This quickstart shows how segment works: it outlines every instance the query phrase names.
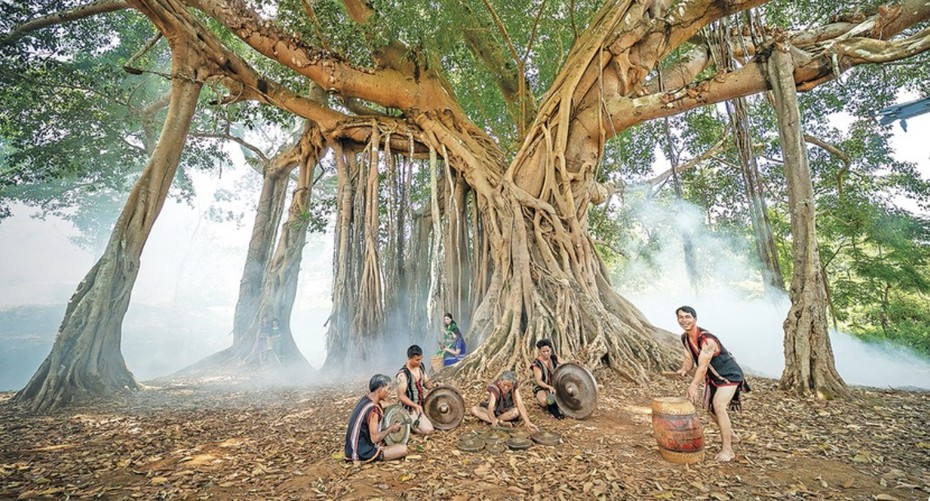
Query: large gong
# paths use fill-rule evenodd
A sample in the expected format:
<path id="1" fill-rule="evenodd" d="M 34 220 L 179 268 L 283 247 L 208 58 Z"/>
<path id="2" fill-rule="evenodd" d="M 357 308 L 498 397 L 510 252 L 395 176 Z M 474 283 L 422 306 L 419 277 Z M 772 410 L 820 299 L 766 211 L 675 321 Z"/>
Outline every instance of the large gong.
<path id="1" fill-rule="evenodd" d="M 555 398 L 559 408 L 565 415 L 575 419 L 585 419 L 595 410 L 597 401 L 597 384 L 593 375 L 588 369 L 581 365 L 569 362 L 558 366 L 553 375 L 553 385 L 556 389 Z"/>
<path id="2" fill-rule="evenodd" d="M 425 398 L 423 406 L 425 414 L 436 429 L 443 430 L 450 430 L 455 428 L 462 422 L 465 412 L 465 403 L 463 398 L 459 392 L 454 388 L 447 386 L 443 386 L 434 389 L 429 392 Z"/>
<path id="3" fill-rule="evenodd" d="M 384 416 L 382 424 L 382 429 L 386 429 L 398 422 L 401 426 L 400 430 L 387 435 L 384 440 L 387 445 L 404 444 L 408 442 L 410 434 L 410 418 L 405 408 L 400 404 L 395 404 L 387 407 L 384 412 Z"/>

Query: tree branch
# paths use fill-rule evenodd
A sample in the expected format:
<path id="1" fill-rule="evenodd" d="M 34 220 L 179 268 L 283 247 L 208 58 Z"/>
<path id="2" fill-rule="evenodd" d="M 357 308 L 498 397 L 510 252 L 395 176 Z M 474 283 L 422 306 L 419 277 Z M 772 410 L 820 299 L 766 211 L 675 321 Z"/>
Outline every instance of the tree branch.
<path id="1" fill-rule="evenodd" d="M 366 24 L 367 22 L 374 13 L 374 11 L 371 7 L 370 3 L 364 0 L 341 0 L 351 18 L 357 23 L 362 24 Z"/>
<path id="2" fill-rule="evenodd" d="M 218 133 L 214 132 L 204 132 L 192 131 L 189 136 L 194 137 L 212 139 L 218 139 L 227 140 L 236 143 L 245 148 L 253 152 L 260 160 L 263 164 L 269 162 L 268 158 L 261 149 L 239 137 L 228 133 L 222 132 Z"/>
<path id="3" fill-rule="evenodd" d="M 930 28 L 926 28 L 910 37 L 895 41 L 886 41 L 867 38 L 854 38 L 837 43 L 834 47 L 835 52 L 839 57 L 842 64 L 851 66 L 866 63 L 881 64 L 896 61 L 927 51 L 930 47 Z"/>
<path id="4" fill-rule="evenodd" d="M 176 9 L 163 0 L 133 0 L 144 14 L 151 19 L 162 33 L 170 33 L 174 37 L 183 36 L 197 49 L 204 62 L 199 68 L 202 78 L 216 80 L 226 86 L 230 93 L 222 102 L 227 103 L 248 100 L 268 102 L 318 124 L 324 129 L 336 127 L 347 116 L 320 104 L 309 98 L 299 95 L 274 81 L 264 77 L 255 70 L 243 59 L 224 45 L 206 29 L 185 9 Z"/>
<path id="5" fill-rule="evenodd" d="M 512 57 L 515 62 L 519 63 L 521 59 L 503 23 L 491 5 L 488 0 L 483 0 L 484 5 L 491 16 L 500 34 L 506 43 Z"/>
<path id="6" fill-rule="evenodd" d="M 842 186 L 843 178 L 849 170 L 851 162 L 848 156 L 840 150 L 834 146 L 808 134 L 804 134 L 803 139 L 807 142 L 815 145 L 821 148 L 840 159 L 844 165 L 837 173 L 837 190 L 839 195 L 842 196 L 843 192 Z"/>
<path id="7" fill-rule="evenodd" d="M 531 123 L 536 111 L 535 100 L 531 92 L 526 91 L 531 87 L 525 81 L 525 76 L 513 64 L 509 64 L 499 45 L 490 43 L 492 39 L 484 35 L 484 30 L 476 27 L 465 27 L 462 31 L 464 39 L 470 50 L 491 74 L 501 93 L 517 128 L 522 131 Z"/>
<path id="8" fill-rule="evenodd" d="M 464 114 L 442 83 L 434 79 L 409 80 L 408 75 L 393 68 L 368 69 L 356 68 L 343 58 L 334 53 L 320 50 L 305 43 L 286 32 L 270 21 L 263 19 L 242 0 L 183 0 L 188 4 L 198 9 L 229 29 L 241 39 L 261 54 L 311 79 L 329 92 L 336 92 L 346 97 L 356 97 L 385 106 L 406 110 L 412 109 L 427 110 L 451 109 L 460 115 Z"/>
<path id="9" fill-rule="evenodd" d="M 840 159 L 848 168 L 850 163 L 850 160 L 848 156 L 836 147 L 820 139 L 805 133 L 803 137 L 807 143 L 816 145 Z"/>
<path id="10" fill-rule="evenodd" d="M 129 8 L 129 4 L 124 0 L 99 0 L 89 4 L 61 11 L 26 22 L 14 28 L 7 36 L 2 39 L 2 43 L 8 43 L 16 40 L 28 33 L 34 31 L 51 26 L 65 23 L 89 17 L 100 14 Z"/>
<path id="11" fill-rule="evenodd" d="M 662 82 L 666 89 L 675 89 L 680 88 L 693 81 L 693 79 L 707 67 L 710 62 L 710 54 L 706 46 L 702 45 L 696 47 L 688 52 L 673 66 L 662 70 Z M 648 80 L 644 86 L 644 94 L 649 94 L 660 92 L 660 81 L 657 74 L 656 76 Z"/>
<path id="12" fill-rule="evenodd" d="M 730 134 L 729 130 L 721 136 L 717 143 L 716 143 L 700 155 L 684 163 L 677 166 L 673 169 L 669 169 L 662 173 L 645 182 L 649 187 L 653 188 L 662 183 L 674 173 L 678 174 L 688 170 L 703 162 L 709 158 L 715 156 L 723 147 Z"/>
<path id="13" fill-rule="evenodd" d="M 605 103 L 615 130 L 623 130 L 632 125 L 657 118 L 674 115 L 697 107 L 758 93 L 770 89 L 765 75 L 758 63 L 759 55 L 753 61 L 737 70 L 694 83 L 677 90 L 663 94 L 659 93 L 631 99 L 625 96 L 615 96 Z M 870 33 L 879 21 L 878 14 L 857 25 L 848 25 L 850 30 L 837 36 L 844 39 L 833 44 L 827 44 L 820 53 L 812 56 L 796 50 L 791 53 L 796 59 L 794 77 L 799 90 L 807 90 L 827 82 L 836 76 L 831 49 L 836 50 L 861 46 L 861 39 L 848 35 Z M 925 0 L 909 0 L 902 5 L 901 14 L 883 25 L 879 36 L 886 39 L 890 38 L 906 28 L 930 19 L 930 3 Z M 849 64 L 855 65 L 869 62 L 866 58 L 848 59 Z M 905 41 L 923 40 L 924 30 Z M 759 52 L 765 54 L 767 49 Z M 916 53 L 911 49 L 910 54 Z"/>

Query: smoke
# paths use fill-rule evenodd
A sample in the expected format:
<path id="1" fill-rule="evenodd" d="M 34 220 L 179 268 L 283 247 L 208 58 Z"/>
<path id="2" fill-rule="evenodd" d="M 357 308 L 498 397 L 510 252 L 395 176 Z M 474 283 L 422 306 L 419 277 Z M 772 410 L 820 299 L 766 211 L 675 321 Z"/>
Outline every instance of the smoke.
<path id="1" fill-rule="evenodd" d="M 640 238 L 623 249 L 628 261 L 613 283 L 657 326 L 678 333 L 674 310 L 685 303 L 697 308 L 700 325 L 716 333 L 748 372 L 778 378 L 784 368 L 782 324 L 790 306 L 784 294 L 765 296 L 756 266 L 750 261 L 753 251 L 742 240 L 708 232 L 702 212 L 687 204 L 658 205 L 646 202 L 637 208 Z M 142 381 L 167 375 L 231 345 L 233 313 L 250 233 L 248 225 L 219 224 L 202 219 L 205 208 L 167 203 L 142 256 L 141 269 L 123 327 L 122 351 L 130 369 Z M 29 218 L 29 209 L 16 206 L 13 217 L 0 223 L 0 346 L 0 391 L 22 388 L 50 350 L 68 300 L 97 257 L 72 245 L 68 238 L 75 233 L 69 224 L 52 218 L 41 222 Z M 310 235 L 304 251 L 295 306 L 290 325 L 296 344 L 314 368 L 321 368 L 326 358 L 325 325 L 331 309 L 332 233 Z M 842 333 L 831 334 L 837 368 L 847 383 L 881 387 L 913 387 L 930 389 L 930 361 L 891 345 L 866 343 Z M 420 332 L 425 321 L 391 317 L 385 341 L 372 347 L 378 361 L 361 366 L 367 377 L 379 371 L 391 375 L 405 362 L 407 346 L 416 343 L 423 348 L 425 361 L 434 353 L 439 332 Z M 689 236 L 698 266 L 693 284 L 684 265 L 683 238 Z M 200 186 L 197 191 L 209 193 L 211 188 Z"/>
<path id="2" fill-rule="evenodd" d="M 676 202 L 664 207 L 645 200 L 635 208 L 635 218 L 651 229 L 646 239 L 631 242 L 624 252 L 630 258 L 620 275 L 614 278 L 618 291 L 632 302 L 657 326 L 675 333 L 681 332 L 675 316 L 675 309 L 685 304 L 694 307 L 698 313 L 698 324 L 716 335 L 748 373 L 779 379 L 784 368 L 783 325 L 790 307 L 790 300 L 785 293 L 766 294 L 763 290 L 761 274 L 751 260 L 755 252 L 740 241 L 708 230 L 699 210 L 691 204 Z M 930 361 L 907 350 L 885 343 L 868 343 L 843 332 L 831 332 L 831 340 L 838 372 L 848 384 L 878 387 L 930 389 Z M 685 236 L 689 237 L 696 253 L 698 281 L 692 284 L 686 269 L 683 249 Z M 645 245 L 658 251 L 649 259 L 643 251 Z"/>
<path id="3" fill-rule="evenodd" d="M 206 215 L 215 206 L 210 194 L 233 187 L 245 176 L 257 176 L 253 171 L 244 170 L 228 172 L 223 179 L 201 175 L 195 179 L 199 195 L 193 206 L 167 201 L 142 254 L 140 270 L 123 324 L 121 350 L 129 368 L 140 381 L 165 376 L 232 345 L 233 315 L 250 235 L 249 223 L 217 222 Z M 0 303 L 0 391 L 21 389 L 49 353 L 70 296 L 99 256 L 74 245 L 69 238 L 77 234 L 70 223 L 51 217 L 41 221 L 31 218 L 31 208 L 15 205 L 12 217 L 0 222 Z M 331 235 L 310 234 L 305 249 L 294 310 L 290 325 L 295 341 L 312 366 L 321 367 L 325 357 L 324 324 L 329 315 L 332 248 Z"/>

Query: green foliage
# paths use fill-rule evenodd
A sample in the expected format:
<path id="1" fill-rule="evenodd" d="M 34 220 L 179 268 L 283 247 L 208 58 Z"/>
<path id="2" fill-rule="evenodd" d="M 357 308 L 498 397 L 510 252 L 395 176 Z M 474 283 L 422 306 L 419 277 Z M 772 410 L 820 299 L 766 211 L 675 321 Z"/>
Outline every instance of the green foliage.
<path id="1" fill-rule="evenodd" d="M 872 305 L 862 310 L 861 317 L 866 321 L 856 329 L 857 336 L 863 339 L 889 341 L 895 344 L 906 346 L 921 354 L 930 356 L 930 330 L 926 329 L 930 322 L 930 310 L 927 309 L 926 298 L 910 294 L 895 293 L 893 298 L 885 309 Z"/>
<path id="2" fill-rule="evenodd" d="M 131 66 L 145 72 L 138 75 L 124 72 L 122 67 L 156 34 L 149 20 L 129 10 L 31 32 L 12 43 L 0 45 L 0 112 L 0 217 L 9 214 L 10 203 L 24 204 L 38 209 L 39 217 L 56 216 L 71 221 L 82 233 L 74 242 L 86 247 L 101 248 L 126 197 L 147 162 L 166 112 L 164 106 L 147 115 L 142 110 L 168 94 L 170 63 L 165 40 L 134 59 Z M 207 104 L 220 98 L 208 88 L 203 95 L 201 111 L 197 116 L 170 196 L 189 203 L 194 195 L 190 174 L 194 170 L 221 169 L 231 163 L 221 148 L 223 140 L 201 134 L 262 132 L 267 128 L 294 127 L 295 119 L 276 108 L 247 104 L 218 107 Z M 21 22 L 62 7 L 58 2 L 31 6 L 35 10 L 17 9 L 4 3 L 4 32 Z M 241 207 L 223 219 L 242 220 Z"/>
<path id="3" fill-rule="evenodd" d="M 800 95 L 804 132 L 837 148 L 850 159 L 848 164 L 832 153 L 812 144 L 807 144 L 816 197 L 818 239 L 834 314 L 840 327 L 855 334 L 891 339 L 928 353 L 930 343 L 920 326 L 928 324 L 923 312 L 930 311 L 930 283 L 928 222 L 924 217 L 900 208 L 902 202 L 923 212 L 930 208 L 930 184 L 915 165 L 895 160 L 890 144 L 890 127 L 880 127 L 871 117 L 880 109 L 901 99 L 901 91 L 925 92 L 929 69 L 924 55 L 894 65 L 862 66 L 842 75 L 840 80 Z M 723 152 L 680 175 L 682 198 L 700 208 L 711 231 L 745 244 L 745 250 L 753 249 L 750 216 L 737 154 L 731 139 Z M 660 266 L 655 260 L 663 251 L 656 235 L 677 230 L 671 222 L 657 217 L 647 222 L 637 209 L 633 190 L 624 192 L 624 204 L 590 210 L 589 223 L 609 266 L 618 274 L 629 260 Z M 792 270 L 790 221 L 777 124 L 772 108 L 763 95 L 747 98 L 751 126 L 750 135 L 756 151 L 766 204 L 785 279 L 790 281 Z M 723 104 L 689 112 L 670 119 L 671 133 L 682 163 L 706 151 L 721 137 L 729 122 Z M 774 23 L 791 30 L 827 21 L 850 8 L 847 2 L 771 2 L 762 9 L 767 23 Z M 617 177 L 631 186 L 650 177 L 651 164 L 644 172 L 631 166 L 629 158 L 623 158 L 619 167 L 605 154 L 605 178 Z M 638 138 L 666 154 L 655 161 L 656 172 L 668 169 L 665 134 L 655 122 L 635 131 Z M 675 197 L 671 179 L 652 194 L 655 210 Z M 866 11 L 876 8 L 878 1 L 856 6 Z M 633 249 L 638 255 L 625 255 L 617 249 Z"/>

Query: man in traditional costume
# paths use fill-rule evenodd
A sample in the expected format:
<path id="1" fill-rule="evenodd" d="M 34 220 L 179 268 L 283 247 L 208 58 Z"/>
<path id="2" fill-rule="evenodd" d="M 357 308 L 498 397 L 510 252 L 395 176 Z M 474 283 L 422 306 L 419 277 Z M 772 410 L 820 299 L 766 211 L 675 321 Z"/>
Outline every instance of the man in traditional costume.
<path id="1" fill-rule="evenodd" d="M 344 450 L 345 460 L 366 462 L 378 460 L 388 460 L 402 458 L 408 454 L 408 447 L 404 444 L 385 445 L 383 441 L 387 436 L 400 430 L 401 424 L 395 423 L 386 429 L 382 430 L 381 425 L 383 414 L 381 403 L 390 396 L 391 378 L 382 374 L 377 374 L 369 380 L 369 393 L 361 397 L 350 416 L 347 429 Z"/>
<path id="2" fill-rule="evenodd" d="M 677 371 L 680 376 L 686 377 L 689 371 L 694 368 L 694 375 L 687 391 L 687 397 L 696 405 L 703 405 L 714 419 L 721 431 L 722 449 L 716 456 L 717 460 L 723 462 L 732 460 L 735 456 L 732 445 L 740 439 L 733 431 L 728 411 L 740 411 L 740 391 L 750 391 L 742 370 L 734 358 L 723 346 L 717 337 L 704 329 L 697 326 L 695 309 L 689 306 L 682 306 L 676 310 L 678 323 L 685 330 L 680 339 L 684 346 L 684 356 L 682 368 Z M 698 389 L 702 381 L 705 385 L 703 399 Z"/>

